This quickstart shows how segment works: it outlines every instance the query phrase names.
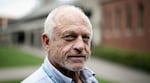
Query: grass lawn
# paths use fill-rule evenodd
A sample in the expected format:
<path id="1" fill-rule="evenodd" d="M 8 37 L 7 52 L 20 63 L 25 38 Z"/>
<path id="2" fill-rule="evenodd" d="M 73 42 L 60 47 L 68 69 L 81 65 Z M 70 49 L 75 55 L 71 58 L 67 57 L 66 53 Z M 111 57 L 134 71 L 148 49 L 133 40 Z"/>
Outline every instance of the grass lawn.
<path id="1" fill-rule="evenodd" d="M 105 79 L 97 78 L 99 83 L 117 83 L 115 82 L 109 81 Z M 23 80 L 11 80 L 9 81 L 0 81 L 0 83 L 19 83 Z"/>
<path id="2" fill-rule="evenodd" d="M 14 47 L 0 47 L 0 68 L 5 67 L 11 67 L 22 66 L 37 65 L 41 64 L 43 61 L 43 59 L 41 59 L 32 55 L 28 53 L 26 53 L 22 51 L 21 50 Z"/>
<path id="3" fill-rule="evenodd" d="M 101 83 L 119 83 L 111 80 L 110 80 L 102 78 L 97 77 L 98 82 Z"/>
<path id="4" fill-rule="evenodd" d="M 128 50 L 111 47 L 107 46 L 102 46 L 100 47 L 96 46 L 98 47 L 93 47 L 92 50 L 92 55 L 96 56 L 97 57 L 102 58 L 113 61 L 119 63 L 135 68 L 140 69 L 145 71 L 150 72 L 150 52 L 136 51 Z"/>
<path id="5" fill-rule="evenodd" d="M 0 81 L 0 83 L 19 83 L 23 80 L 11 80 L 9 81 Z"/>

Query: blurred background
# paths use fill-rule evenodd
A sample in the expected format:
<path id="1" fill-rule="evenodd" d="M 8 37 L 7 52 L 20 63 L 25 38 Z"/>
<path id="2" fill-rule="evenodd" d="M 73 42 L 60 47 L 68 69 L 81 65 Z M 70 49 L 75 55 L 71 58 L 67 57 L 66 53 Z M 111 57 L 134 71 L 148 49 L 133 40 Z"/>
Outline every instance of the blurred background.
<path id="1" fill-rule="evenodd" d="M 80 7 L 89 18 L 93 26 L 93 31 L 94 33 L 92 43 L 92 56 L 88 63 L 87 61 L 87 66 L 94 70 L 100 83 L 150 83 L 150 39 L 150 0 L 0 0 L 0 83 L 18 83 L 34 71 L 41 65 L 46 54 L 45 53 L 42 47 L 41 40 L 40 36 L 43 31 L 44 21 L 51 10 L 59 5 L 68 4 L 74 5 Z"/>

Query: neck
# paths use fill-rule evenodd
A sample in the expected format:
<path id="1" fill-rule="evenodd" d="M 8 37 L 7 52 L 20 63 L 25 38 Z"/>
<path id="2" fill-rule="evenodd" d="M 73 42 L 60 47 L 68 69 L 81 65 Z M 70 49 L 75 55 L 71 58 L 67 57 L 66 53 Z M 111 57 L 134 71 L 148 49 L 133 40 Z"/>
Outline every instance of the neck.
<path id="1" fill-rule="evenodd" d="M 58 67 L 56 67 L 61 73 L 68 77 L 72 78 L 75 82 L 76 83 L 82 83 L 80 77 L 80 71 L 71 71 L 60 66 Z"/>

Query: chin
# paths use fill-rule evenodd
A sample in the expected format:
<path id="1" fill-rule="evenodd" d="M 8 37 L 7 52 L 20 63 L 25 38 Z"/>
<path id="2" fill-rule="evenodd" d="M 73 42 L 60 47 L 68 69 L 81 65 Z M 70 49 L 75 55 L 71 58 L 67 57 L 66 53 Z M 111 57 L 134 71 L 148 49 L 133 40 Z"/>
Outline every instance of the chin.
<path id="1" fill-rule="evenodd" d="M 77 72 L 81 71 L 83 67 L 82 68 L 80 67 L 76 67 L 75 69 L 74 67 L 72 71 Z"/>
<path id="2" fill-rule="evenodd" d="M 70 65 L 69 69 L 68 67 L 69 70 L 77 72 L 77 71 L 81 71 L 84 66 L 83 64 L 81 65 L 77 64 L 79 65 Z"/>

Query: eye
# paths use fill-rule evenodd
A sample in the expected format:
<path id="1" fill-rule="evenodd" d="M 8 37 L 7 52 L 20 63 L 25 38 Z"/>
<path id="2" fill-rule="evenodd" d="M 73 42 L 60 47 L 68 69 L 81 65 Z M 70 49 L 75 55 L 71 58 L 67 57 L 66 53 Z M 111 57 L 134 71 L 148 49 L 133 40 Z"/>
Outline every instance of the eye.
<path id="1" fill-rule="evenodd" d="M 83 37 L 82 35 L 83 41 L 88 42 L 90 38 L 91 37 L 87 35 L 83 35 Z"/>
<path id="2" fill-rule="evenodd" d="M 72 34 L 71 34 L 64 36 L 64 39 L 67 41 L 71 41 L 77 38 L 77 36 Z"/>

